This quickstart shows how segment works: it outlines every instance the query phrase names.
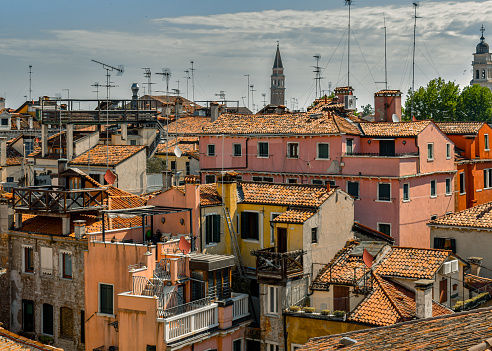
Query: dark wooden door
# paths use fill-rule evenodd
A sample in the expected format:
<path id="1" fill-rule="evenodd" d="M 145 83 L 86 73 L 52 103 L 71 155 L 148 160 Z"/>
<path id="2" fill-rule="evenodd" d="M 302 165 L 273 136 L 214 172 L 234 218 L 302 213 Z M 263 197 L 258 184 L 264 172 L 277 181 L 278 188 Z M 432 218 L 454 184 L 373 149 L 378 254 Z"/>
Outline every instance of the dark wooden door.
<path id="1" fill-rule="evenodd" d="M 394 156 L 395 154 L 395 141 L 393 140 L 380 140 L 379 143 L 380 151 L 380 155 L 383 156 Z"/>
<path id="2" fill-rule="evenodd" d="M 447 302 L 448 291 L 447 286 L 448 286 L 448 282 L 447 279 L 445 279 L 440 281 L 440 297 L 439 301 L 440 303 L 444 303 Z"/>
<path id="3" fill-rule="evenodd" d="M 349 287 L 341 286 L 335 286 L 337 285 L 333 286 L 334 301 L 333 305 L 334 307 L 334 311 L 343 311 L 348 312 L 350 311 L 349 296 Z"/>
<path id="4" fill-rule="evenodd" d="M 287 252 L 287 228 L 277 228 L 277 250 L 280 254 L 281 253 Z"/>

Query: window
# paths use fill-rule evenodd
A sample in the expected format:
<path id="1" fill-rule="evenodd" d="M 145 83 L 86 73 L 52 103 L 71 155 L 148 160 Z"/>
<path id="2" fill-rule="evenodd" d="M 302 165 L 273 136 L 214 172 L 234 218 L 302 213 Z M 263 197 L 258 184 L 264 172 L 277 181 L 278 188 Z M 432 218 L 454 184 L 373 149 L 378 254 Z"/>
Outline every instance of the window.
<path id="1" fill-rule="evenodd" d="M 274 182 L 274 178 L 273 177 L 269 177 L 253 176 L 252 179 L 253 182 L 259 182 L 272 183 Z"/>
<path id="2" fill-rule="evenodd" d="M 242 339 L 235 339 L 237 340 L 233 340 L 232 351 L 243 351 L 242 346 Z"/>
<path id="3" fill-rule="evenodd" d="M 216 156 L 215 153 L 215 144 L 208 144 L 207 147 L 207 156 Z"/>
<path id="4" fill-rule="evenodd" d="M 130 140 L 130 145 L 137 145 L 137 140 L 133 139 Z"/>
<path id="5" fill-rule="evenodd" d="M 430 185 L 430 196 L 433 197 L 437 197 L 436 184 L 436 180 L 431 180 Z"/>
<path id="6" fill-rule="evenodd" d="M 241 157 L 242 155 L 242 149 L 241 144 L 233 144 L 233 156 L 236 157 Z"/>
<path id="7" fill-rule="evenodd" d="M 446 178 L 445 183 L 445 188 L 446 186 L 445 192 L 446 190 L 446 195 L 450 195 L 452 194 L 451 183 L 451 178 Z"/>
<path id="8" fill-rule="evenodd" d="M 432 214 L 430 219 L 433 220 L 437 219 L 438 215 L 437 217 L 437 214 L 433 215 Z"/>
<path id="9" fill-rule="evenodd" d="M 7 177 L 6 181 L 9 182 L 14 182 L 14 177 Z"/>
<path id="10" fill-rule="evenodd" d="M 53 332 L 53 306 L 49 304 L 43 304 L 42 311 L 42 333 L 45 334 L 50 335 L 54 335 Z"/>
<path id="11" fill-rule="evenodd" d="M 33 250 L 32 246 L 24 246 L 23 249 L 23 261 L 24 272 L 27 273 L 33 273 L 34 271 L 34 265 L 33 260 L 34 262 L 33 254 Z"/>
<path id="12" fill-rule="evenodd" d="M 81 343 L 85 343 L 85 321 L 86 323 L 85 316 L 85 312 L 86 311 L 82 310 L 80 312 L 80 337 Z"/>
<path id="13" fill-rule="evenodd" d="M 156 351 L 157 349 L 156 350 L 156 345 L 147 345 L 146 347 L 146 351 Z"/>
<path id="14" fill-rule="evenodd" d="M 259 176 L 253 176 L 252 179 L 253 182 L 262 182 L 263 178 Z"/>
<path id="15" fill-rule="evenodd" d="M 329 159 L 329 143 L 318 143 L 317 146 L 317 158 L 320 159 Z"/>
<path id="16" fill-rule="evenodd" d="M 174 171 L 176 170 L 176 161 L 171 161 L 171 170 Z"/>
<path id="17" fill-rule="evenodd" d="M 61 307 L 60 310 L 60 337 L 63 338 L 69 339 L 73 339 L 73 311 L 71 308 L 65 307 Z"/>
<path id="18" fill-rule="evenodd" d="M 483 171 L 484 185 L 484 189 L 488 189 L 492 187 L 492 169 L 484 169 Z"/>
<path id="19" fill-rule="evenodd" d="M 311 229 L 312 239 L 312 243 L 318 243 L 318 230 L 317 232 L 318 227 L 317 229 L 316 227 Z"/>
<path id="20" fill-rule="evenodd" d="M 299 156 L 299 144 L 297 143 L 287 143 L 287 157 L 290 158 L 298 158 Z"/>
<path id="21" fill-rule="evenodd" d="M 485 79 L 485 69 L 482 69 L 482 79 Z"/>
<path id="22" fill-rule="evenodd" d="M 448 282 L 447 278 L 442 278 L 442 279 L 439 283 L 439 294 L 440 292 L 439 303 L 441 303 L 442 304 L 447 302 L 448 300 Z"/>
<path id="23" fill-rule="evenodd" d="M 327 180 L 326 182 L 325 180 L 325 185 L 329 185 L 328 184 L 332 187 L 336 186 L 336 181 L 334 180 Z"/>
<path id="24" fill-rule="evenodd" d="M 476 70 L 476 79 L 479 79 L 479 70 Z"/>
<path id="25" fill-rule="evenodd" d="M 72 279 L 72 256 L 71 252 L 65 252 L 60 252 L 61 265 L 60 263 L 61 276 L 62 278 L 71 279 Z"/>
<path id="26" fill-rule="evenodd" d="M 404 183 L 403 186 L 403 201 L 410 201 L 409 190 L 409 183 Z"/>
<path id="27" fill-rule="evenodd" d="M 378 201 L 383 201 L 390 202 L 391 200 L 391 184 L 389 183 L 378 183 Z"/>
<path id="28" fill-rule="evenodd" d="M 298 183 L 298 179 L 296 178 L 288 178 L 287 181 L 289 184 L 296 184 Z"/>
<path id="29" fill-rule="evenodd" d="M 395 156 L 395 140 L 380 140 L 379 143 L 379 155 L 382 156 Z"/>
<path id="30" fill-rule="evenodd" d="M 214 214 L 210 215 L 206 215 L 205 219 L 206 239 L 206 244 L 215 243 L 221 242 L 220 241 L 220 215 Z"/>
<path id="31" fill-rule="evenodd" d="M 434 157 L 434 152 L 433 145 L 434 147 L 433 143 L 428 143 L 427 146 L 427 160 L 429 161 L 433 161 Z"/>
<path id="32" fill-rule="evenodd" d="M 30 332 L 34 332 L 34 302 L 31 300 L 22 300 L 22 327 L 23 331 Z"/>
<path id="33" fill-rule="evenodd" d="M 323 185 L 323 181 L 319 179 L 312 179 L 311 183 L 314 185 Z"/>
<path id="34" fill-rule="evenodd" d="M 273 220 L 281 214 L 279 213 L 270 213 L 270 244 L 274 246 L 275 246 L 275 238 L 274 231 L 275 233 L 274 226 Z"/>
<path id="35" fill-rule="evenodd" d="M 186 175 L 190 175 L 190 162 L 186 162 L 185 165 L 185 173 Z"/>
<path id="36" fill-rule="evenodd" d="M 258 142 L 258 155 L 256 156 L 263 158 L 268 158 L 269 156 L 269 143 L 267 142 Z"/>
<path id="37" fill-rule="evenodd" d="M 456 240 L 452 238 L 445 238 L 435 237 L 434 240 L 434 249 L 439 249 L 452 250 L 453 253 L 456 253 Z"/>
<path id="38" fill-rule="evenodd" d="M 259 217 L 259 213 L 255 212 L 247 212 L 243 211 L 245 212 L 241 212 L 241 239 L 259 240 L 260 230 L 259 226 L 260 224 Z"/>
<path id="39" fill-rule="evenodd" d="M 113 285 L 99 283 L 99 312 L 105 314 L 113 315 Z"/>
<path id="40" fill-rule="evenodd" d="M 489 143 L 489 136 L 488 134 L 484 134 L 484 147 L 485 151 L 489 151 L 490 150 Z"/>
<path id="41" fill-rule="evenodd" d="M 7 126 L 8 124 L 8 119 L 6 118 L 2 118 L 1 121 L 1 125 L 3 126 Z"/>
<path id="42" fill-rule="evenodd" d="M 295 351 L 301 348 L 304 345 L 298 344 L 291 344 L 291 350 L 289 351 Z"/>
<path id="43" fill-rule="evenodd" d="M 389 223 L 377 223 L 377 225 L 378 231 L 390 236 L 391 236 L 391 224 Z"/>
<path id="44" fill-rule="evenodd" d="M 215 183 L 215 175 L 205 175 L 205 182 L 206 184 Z"/>
<path id="45" fill-rule="evenodd" d="M 53 263 L 52 248 L 48 247 L 41 247 L 40 249 L 41 263 L 41 274 L 44 275 L 52 276 L 53 274 Z"/>
<path id="46" fill-rule="evenodd" d="M 263 182 L 268 183 L 273 183 L 274 181 L 273 177 L 263 177 Z"/>
<path id="47" fill-rule="evenodd" d="M 353 154 L 353 139 L 347 139 L 346 142 L 346 153 L 350 155 L 351 154 Z"/>
<path id="48" fill-rule="evenodd" d="M 359 182 L 357 181 L 347 181 L 347 191 L 354 199 L 358 200 L 359 198 Z"/>
<path id="49" fill-rule="evenodd" d="M 460 186 L 460 194 L 464 194 L 466 193 L 465 182 L 465 174 L 466 173 L 462 172 L 459 174 Z"/>
<path id="50" fill-rule="evenodd" d="M 276 286 L 268 286 L 267 284 L 267 313 L 269 314 L 273 314 L 278 315 L 278 309 L 279 311 L 278 304 L 278 287 Z"/>
<path id="51" fill-rule="evenodd" d="M 266 351 L 279 351 L 279 345 L 267 342 L 266 345 Z"/>
<path id="52" fill-rule="evenodd" d="M 447 143 L 446 146 L 446 157 L 447 159 L 451 159 L 451 144 Z"/>

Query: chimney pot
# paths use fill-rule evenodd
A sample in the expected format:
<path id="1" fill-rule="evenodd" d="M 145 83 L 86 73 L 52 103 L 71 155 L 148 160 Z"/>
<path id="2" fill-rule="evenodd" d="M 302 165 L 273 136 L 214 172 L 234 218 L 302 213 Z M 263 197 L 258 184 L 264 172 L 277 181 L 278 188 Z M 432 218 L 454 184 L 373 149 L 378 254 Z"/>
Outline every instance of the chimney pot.
<path id="1" fill-rule="evenodd" d="M 84 220 L 75 220 L 74 223 L 74 230 L 75 238 L 78 239 L 82 239 L 83 237 L 86 233 L 86 221 Z"/>
<path id="2" fill-rule="evenodd" d="M 428 318 L 432 317 L 432 291 L 434 284 L 433 280 L 422 279 L 414 282 L 416 292 L 415 296 L 416 304 L 416 317 L 420 319 L 424 318 Z"/>
<path id="3" fill-rule="evenodd" d="M 470 274 L 474 275 L 479 276 L 480 271 L 481 269 L 481 265 L 483 258 L 481 257 L 468 257 L 467 260 L 469 261 L 471 268 Z"/>

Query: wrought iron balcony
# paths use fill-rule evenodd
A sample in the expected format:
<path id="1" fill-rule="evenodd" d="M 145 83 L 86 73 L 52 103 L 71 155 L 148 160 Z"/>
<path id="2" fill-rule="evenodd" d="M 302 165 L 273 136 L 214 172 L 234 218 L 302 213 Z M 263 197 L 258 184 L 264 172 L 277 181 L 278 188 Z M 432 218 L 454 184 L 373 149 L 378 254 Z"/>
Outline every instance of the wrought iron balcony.
<path id="1" fill-rule="evenodd" d="M 102 202 L 106 197 L 106 189 L 100 188 L 91 188 L 71 190 L 67 190 L 63 187 L 51 186 L 43 186 L 39 187 L 31 187 L 13 188 L 13 210 L 38 211 L 49 213 L 51 212 L 58 213 L 64 213 L 99 210 L 107 206 Z"/>
<path id="2" fill-rule="evenodd" d="M 250 251 L 252 255 L 256 256 L 256 275 L 259 280 L 262 279 L 284 280 L 298 277 L 303 275 L 303 255 L 307 252 L 303 250 L 298 250 L 282 253 L 276 252 L 276 247 L 259 250 Z"/>

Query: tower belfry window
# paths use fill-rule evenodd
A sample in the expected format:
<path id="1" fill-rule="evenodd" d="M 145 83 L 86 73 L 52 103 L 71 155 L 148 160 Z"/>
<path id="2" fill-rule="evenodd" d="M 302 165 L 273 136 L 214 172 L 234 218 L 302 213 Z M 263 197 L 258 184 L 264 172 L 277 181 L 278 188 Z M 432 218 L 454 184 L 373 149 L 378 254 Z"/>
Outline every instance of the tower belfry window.
<path id="1" fill-rule="evenodd" d="M 482 79 L 485 79 L 486 77 L 485 73 L 485 69 L 483 69 L 482 72 Z"/>

